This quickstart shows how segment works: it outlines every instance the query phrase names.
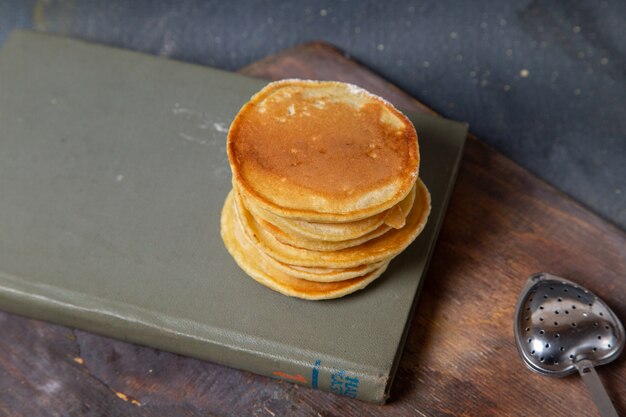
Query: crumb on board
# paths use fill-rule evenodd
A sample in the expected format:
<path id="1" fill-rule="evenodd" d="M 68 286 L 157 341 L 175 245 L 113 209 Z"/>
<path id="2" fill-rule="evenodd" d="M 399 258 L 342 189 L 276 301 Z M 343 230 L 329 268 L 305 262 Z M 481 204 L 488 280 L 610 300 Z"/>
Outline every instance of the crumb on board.
<path id="1" fill-rule="evenodd" d="M 84 359 L 78 356 L 73 358 L 74 362 L 79 363 L 77 364 L 83 365 L 84 363 Z"/>
<path id="2" fill-rule="evenodd" d="M 133 405 L 140 406 L 142 405 L 139 401 L 121 392 L 115 391 L 117 390 L 112 390 L 118 398 L 122 399 L 123 401 L 132 403 Z"/>

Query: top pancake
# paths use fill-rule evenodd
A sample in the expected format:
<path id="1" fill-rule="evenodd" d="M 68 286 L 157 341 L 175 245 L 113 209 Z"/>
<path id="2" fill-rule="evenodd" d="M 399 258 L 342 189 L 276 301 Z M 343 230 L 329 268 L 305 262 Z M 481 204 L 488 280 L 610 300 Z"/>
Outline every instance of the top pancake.
<path id="1" fill-rule="evenodd" d="M 265 209 L 283 217 L 308 221 L 333 222 L 355 221 L 382 212 L 400 202 L 410 191 L 417 177 L 419 164 L 419 156 L 416 131 L 410 121 L 389 103 L 355 86 L 343 83 L 294 80 L 285 80 L 269 84 L 252 98 L 239 112 L 229 130 L 227 148 L 234 181 L 243 195 Z"/>

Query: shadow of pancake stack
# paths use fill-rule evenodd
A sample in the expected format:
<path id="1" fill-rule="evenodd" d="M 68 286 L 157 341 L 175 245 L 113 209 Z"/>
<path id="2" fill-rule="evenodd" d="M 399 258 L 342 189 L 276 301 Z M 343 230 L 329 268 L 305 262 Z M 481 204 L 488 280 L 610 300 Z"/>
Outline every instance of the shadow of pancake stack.
<path id="1" fill-rule="evenodd" d="M 229 160 L 233 175 L 233 189 L 226 199 L 221 218 L 221 234 L 227 249 L 241 268 L 256 281 L 285 295 L 312 300 L 338 298 L 363 288 L 381 275 L 391 260 L 405 249 L 423 230 L 430 212 L 430 194 L 418 176 L 419 152 L 416 132 L 411 122 L 388 102 L 356 86 L 344 83 L 295 80 L 284 80 L 269 84 L 244 105 L 229 128 L 227 147 Z"/>

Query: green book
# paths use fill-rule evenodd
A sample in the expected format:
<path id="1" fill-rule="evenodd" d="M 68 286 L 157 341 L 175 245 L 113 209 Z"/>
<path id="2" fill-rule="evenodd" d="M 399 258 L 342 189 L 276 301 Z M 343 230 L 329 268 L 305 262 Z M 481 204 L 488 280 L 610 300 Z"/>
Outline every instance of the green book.
<path id="1" fill-rule="evenodd" d="M 225 249 L 220 236 L 220 210 L 232 183 L 225 150 L 227 128 L 240 107 L 267 82 L 223 71 L 54 36 L 16 30 L 0 51 L 0 310 L 49 321 L 262 374 L 372 402 L 386 401 L 412 315 L 456 176 L 467 129 L 463 124 L 425 115 L 408 113 L 419 133 L 422 160 L 420 174 L 432 194 L 432 212 L 426 229 L 403 254 L 394 260 L 384 275 L 364 290 L 337 300 L 312 302 L 283 296 L 258 284 L 239 269 Z"/>

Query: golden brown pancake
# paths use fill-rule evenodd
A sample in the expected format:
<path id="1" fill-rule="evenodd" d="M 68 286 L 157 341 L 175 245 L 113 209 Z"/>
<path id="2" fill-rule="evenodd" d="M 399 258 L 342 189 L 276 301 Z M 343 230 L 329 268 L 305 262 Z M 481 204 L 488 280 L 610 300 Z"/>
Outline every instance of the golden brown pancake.
<path id="1" fill-rule="evenodd" d="M 285 218 L 274 214 L 256 205 L 253 199 L 244 199 L 244 203 L 255 218 L 261 219 L 274 225 L 294 239 L 312 240 L 331 242 L 343 241 L 360 238 L 377 229 L 384 224 L 398 229 L 404 225 L 404 220 L 412 206 L 415 195 L 414 189 L 398 204 L 387 210 L 367 218 L 352 222 L 331 223 L 308 222 L 300 220 Z"/>
<path id="2" fill-rule="evenodd" d="M 233 173 L 233 181 L 247 200 L 252 199 L 259 206 L 279 216 L 307 221 L 324 222 L 345 222 L 367 218 L 395 206 L 409 193 L 418 174 L 419 158 L 416 132 L 410 120 L 389 103 L 355 86 L 343 83 L 294 80 L 285 80 L 269 84 L 258 93 L 240 110 L 229 130 L 227 144 L 228 157 Z"/>
<path id="3" fill-rule="evenodd" d="M 381 236 L 356 246 L 336 251 L 327 252 L 304 249 L 285 244 L 273 237 L 251 214 L 244 206 L 235 192 L 235 200 L 245 234 L 255 246 L 275 259 L 288 265 L 316 267 L 349 268 L 364 264 L 369 264 L 389 259 L 396 256 L 410 244 L 419 234 L 425 225 L 430 211 L 430 194 L 419 178 L 416 183 L 416 195 L 414 204 L 406 219 L 406 225 L 401 229 L 392 229 Z"/>
<path id="4" fill-rule="evenodd" d="M 359 245 L 382 235 L 391 229 L 388 225 L 383 225 L 371 232 L 358 238 L 341 241 L 330 242 L 319 240 L 298 238 L 283 231 L 272 224 L 263 220 L 257 218 L 256 220 L 265 231 L 272 235 L 272 237 L 282 243 L 299 248 L 327 252 L 332 251 L 336 251 Z"/>
<path id="5" fill-rule="evenodd" d="M 384 223 L 376 229 L 368 233 L 353 239 L 348 239 L 341 241 L 329 241 L 318 239 L 307 238 L 292 232 L 288 229 L 282 229 L 271 223 L 261 219 L 257 215 L 256 219 L 265 230 L 271 234 L 274 238 L 283 243 L 300 248 L 321 251 L 335 251 L 359 245 L 382 235 L 389 231 L 392 228 Z M 409 213 L 415 198 L 415 187 L 414 187 L 404 201 L 408 202 L 403 209 L 400 204 L 393 207 L 397 207 L 401 220 L 396 218 L 395 221 L 403 226 L 405 222 L 406 215 Z M 250 211 L 245 202 L 241 199 L 245 207 Z"/>
<path id="6" fill-rule="evenodd" d="M 386 263 L 379 268 L 363 276 L 343 281 L 326 283 L 314 282 L 295 278 L 284 272 L 273 267 L 252 243 L 243 231 L 242 226 L 236 215 L 236 209 L 232 190 L 225 202 L 221 218 L 221 234 L 226 247 L 237 263 L 247 274 L 261 284 L 285 295 L 312 300 L 328 299 L 341 297 L 363 288 L 381 275 L 387 267 Z"/>
<path id="7" fill-rule="evenodd" d="M 415 130 L 411 122 L 388 102 L 355 86 L 343 83 L 294 80 L 285 80 L 269 84 L 244 105 L 233 122 L 228 134 L 227 151 L 233 175 L 233 188 L 222 210 L 221 231 L 226 247 L 240 267 L 257 282 L 286 295 L 308 299 L 337 298 L 363 288 L 383 273 L 389 262 L 410 244 L 423 229 L 430 211 L 430 195 L 418 176 L 419 152 Z"/>
<path id="8" fill-rule="evenodd" d="M 335 282 L 360 277 L 368 273 L 380 268 L 390 260 L 388 260 L 366 265 L 362 265 L 350 268 L 320 268 L 304 267 L 284 264 L 272 258 L 268 255 L 267 257 L 272 261 L 277 268 L 282 270 L 292 276 L 296 278 L 319 282 Z"/>

